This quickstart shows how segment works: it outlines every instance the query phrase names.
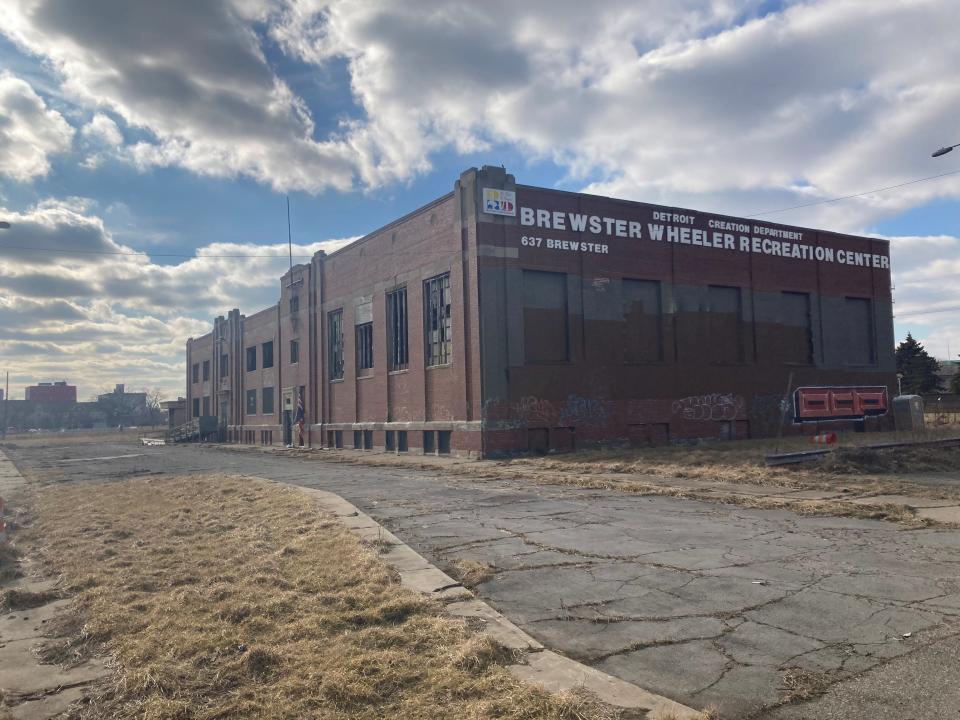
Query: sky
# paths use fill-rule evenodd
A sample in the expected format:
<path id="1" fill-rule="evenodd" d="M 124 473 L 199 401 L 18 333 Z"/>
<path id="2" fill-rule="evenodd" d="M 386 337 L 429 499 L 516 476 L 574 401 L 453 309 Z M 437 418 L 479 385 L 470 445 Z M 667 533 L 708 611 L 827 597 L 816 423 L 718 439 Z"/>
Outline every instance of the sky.
<path id="1" fill-rule="evenodd" d="M 330 251 L 450 191 L 460 172 L 472 166 L 504 164 L 519 182 L 890 239 L 898 341 L 910 332 L 940 359 L 960 352 L 960 151 L 931 159 L 933 149 L 960 142 L 960 43 L 953 0 L 644 0 L 557 0 L 393 3 L 364 0 L 4 0 L 0 5 L 0 219 L 12 226 L 0 232 L 0 372 L 9 368 L 12 399 L 35 382 L 67 379 L 84 400 L 117 384 L 183 395 L 185 339 L 209 331 L 211 318 L 235 307 L 248 314 L 275 302 L 287 258 L 287 197 L 295 255 L 302 261 L 318 249 Z"/>

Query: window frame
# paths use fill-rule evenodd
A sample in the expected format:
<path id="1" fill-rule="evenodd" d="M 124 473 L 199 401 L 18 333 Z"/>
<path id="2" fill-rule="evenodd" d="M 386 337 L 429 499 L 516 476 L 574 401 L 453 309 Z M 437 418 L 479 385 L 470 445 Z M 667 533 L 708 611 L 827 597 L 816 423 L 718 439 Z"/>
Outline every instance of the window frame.
<path id="1" fill-rule="evenodd" d="M 261 347 L 261 365 L 262 369 L 270 369 L 274 367 L 273 346 L 273 340 L 262 342 Z"/>
<path id="2" fill-rule="evenodd" d="M 275 413 L 274 406 L 275 395 L 273 386 L 261 388 L 260 415 L 272 415 Z M 269 396 L 269 409 L 267 407 L 267 399 Z"/>
<path id="3" fill-rule="evenodd" d="M 291 339 L 289 342 L 289 364 L 299 364 L 299 339 Z"/>
<path id="4" fill-rule="evenodd" d="M 452 293 L 450 271 L 424 280 L 423 287 L 425 364 L 426 368 L 448 366 L 452 364 L 453 358 L 452 317 Z"/>
<path id="5" fill-rule="evenodd" d="M 248 389 L 246 392 L 245 415 L 248 416 L 257 416 L 257 393 L 256 389 Z M 252 411 L 250 410 L 252 405 Z"/>
<path id="6" fill-rule="evenodd" d="M 343 308 L 328 312 L 327 342 L 328 380 L 332 382 L 343 380 L 345 371 L 343 337 Z"/>
<path id="7" fill-rule="evenodd" d="M 373 321 L 368 322 L 355 325 L 355 351 L 357 370 L 360 371 L 372 370 L 375 365 L 373 326 Z"/>
<path id="8" fill-rule="evenodd" d="M 253 372 L 257 370 L 257 346 L 254 345 L 246 348 L 246 363 L 245 361 L 246 372 Z"/>
<path id="9" fill-rule="evenodd" d="M 403 285 L 386 293 L 387 330 L 387 352 L 388 360 L 387 367 L 389 372 L 399 372 L 407 370 L 409 366 L 409 323 L 407 286 Z"/>

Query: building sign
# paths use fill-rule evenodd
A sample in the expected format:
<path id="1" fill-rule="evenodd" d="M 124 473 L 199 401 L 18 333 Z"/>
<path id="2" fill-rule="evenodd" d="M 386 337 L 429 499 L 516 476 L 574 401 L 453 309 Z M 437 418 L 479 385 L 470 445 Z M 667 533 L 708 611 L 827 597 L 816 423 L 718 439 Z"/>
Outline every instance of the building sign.
<path id="1" fill-rule="evenodd" d="M 830 263 L 877 269 L 889 269 L 889 256 L 884 253 L 863 252 L 831 247 L 806 236 L 816 236 L 817 232 L 756 224 L 746 220 L 734 221 L 717 216 L 678 213 L 664 209 L 641 208 L 638 214 L 645 220 L 523 206 L 519 210 L 519 223 L 524 233 L 519 244 L 529 247 L 570 252 L 610 254 L 610 241 L 620 238 L 630 241 L 677 244 L 728 251 Z M 571 239 L 568 233 L 577 233 L 581 239 Z M 485 197 L 487 192 L 503 192 L 484 189 Z M 557 237 L 556 233 L 561 233 L 567 237 Z"/>
<path id="2" fill-rule="evenodd" d="M 490 188 L 483 188 L 483 209 L 485 213 L 515 217 L 516 215 L 516 201 L 515 192 Z"/>

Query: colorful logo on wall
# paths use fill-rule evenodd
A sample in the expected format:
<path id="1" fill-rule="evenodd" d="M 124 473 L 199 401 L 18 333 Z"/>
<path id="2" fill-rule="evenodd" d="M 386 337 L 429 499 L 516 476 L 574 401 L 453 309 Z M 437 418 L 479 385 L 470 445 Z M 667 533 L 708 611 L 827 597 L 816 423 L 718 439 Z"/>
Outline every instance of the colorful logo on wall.
<path id="1" fill-rule="evenodd" d="M 510 191 L 488 188 L 483 188 L 483 209 L 485 213 L 509 216 L 516 216 L 516 200 L 514 191 Z"/>

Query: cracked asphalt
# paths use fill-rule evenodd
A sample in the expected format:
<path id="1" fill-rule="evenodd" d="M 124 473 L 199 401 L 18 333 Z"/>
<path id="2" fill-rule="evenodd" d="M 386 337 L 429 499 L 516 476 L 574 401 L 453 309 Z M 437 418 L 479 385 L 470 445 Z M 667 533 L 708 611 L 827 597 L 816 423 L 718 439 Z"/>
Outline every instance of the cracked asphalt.
<path id="1" fill-rule="evenodd" d="M 444 476 L 434 471 L 366 466 L 185 446 L 149 447 L 109 442 L 78 446 L 10 448 L 6 453 L 22 468 L 54 480 L 100 480 L 152 473 L 224 472 L 254 475 L 335 492 L 365 511 L 442 568 L 459 558 L 493 565 L 494 577 L 475 588 L 478 594 L 546 646 L 657 693 L 695 707 L 717 706 L 722 717 L 785 720 L 837 718 L 959 718 L 960 696 L 956 671 L 960 648 L 960 531 L 944 529 L 905 530 L 889 522 L 825 517 L 801 517 L 786 511 L 759 510 L 681 499 L 478 478 Z M 781 704 L 790 689 L 795 702 Z"/>

